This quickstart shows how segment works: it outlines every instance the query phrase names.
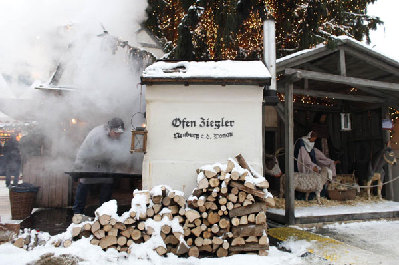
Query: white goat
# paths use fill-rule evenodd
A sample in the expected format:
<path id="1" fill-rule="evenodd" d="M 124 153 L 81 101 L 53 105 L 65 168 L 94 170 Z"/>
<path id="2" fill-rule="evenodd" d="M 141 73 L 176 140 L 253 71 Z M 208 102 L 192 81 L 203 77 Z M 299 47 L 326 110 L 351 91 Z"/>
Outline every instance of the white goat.
<path id="1" fill-rule="evenodd" d="M 310 192 L 316 192 L 317 202 L 321 205 L 320 197 L 320 193 L 322 190 L 324 185 L 328 180 L 332 181 L 332 172 L 328 167 L 323 167 L 320 173 L 313 172 L 311 173 L 306 173 L 294 172 L 293 176 L 294 182 L 294 188 L 296 191 L 305 192 L 306 194 L 305 198 L 307 201 Z M 285 174 L 281 176 L 280 185 L 280 197 L 281 199 L 284 193 L 285 178 Z"/>

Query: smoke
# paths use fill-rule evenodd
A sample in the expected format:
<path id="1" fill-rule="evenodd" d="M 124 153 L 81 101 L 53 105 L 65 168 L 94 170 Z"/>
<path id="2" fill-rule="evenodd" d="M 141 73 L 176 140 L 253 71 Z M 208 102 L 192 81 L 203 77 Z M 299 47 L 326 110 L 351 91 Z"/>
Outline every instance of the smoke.
<path id="1" fill-rule="evenodd" d="M 2 0 L 0 4 L 0 75 L 5 81 L 0 90 L 9 89 L 16 98 L 0 96 L 0 111 L 20 120 L 36 120 L 51 143 L 50 153 L 54 155 L 73 157 L 87 132 L 96 125 L 103 123 L 113 117 L 121 117 L 125 122 L 128 134 L 130 126 L 130 119 L 133 114 L 144 110 L 144 92 L 139 85 L 139 77 L 144 66 L 129 57 L 128 49 L 117 46 L 116 38 L 126 41 L 132 46 L 139 46 L 135 35 L 145 18 L 146 0 Z M 46 84 L 51 78 L 57 68 L 63 68 L 56 80 L 58 86 L 72 87 L 75 91 L 51 92 L 34 88 L 40 84 Z M 71 124 L 72 117 L 79 121 L 75 124 Z M 110 34 L 105 34 L 105 30 Z"/>

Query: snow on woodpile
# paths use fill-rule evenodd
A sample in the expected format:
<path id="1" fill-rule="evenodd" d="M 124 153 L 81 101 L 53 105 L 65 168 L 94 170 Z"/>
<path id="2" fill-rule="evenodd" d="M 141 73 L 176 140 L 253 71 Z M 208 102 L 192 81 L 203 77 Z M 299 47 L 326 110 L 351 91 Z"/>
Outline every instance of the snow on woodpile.
<path id="1" fill-rule="evenodd" d="M 75 241 L 87 239 L 93 245 L 99 246 L 104 250 L 112 249 L 141 257 L 151 256 L 155 252 L 161 256 L 172 253 L 178 256 L 189 256 L 198 257 L 211 256 L 224 257 L 232 254 L 253 252 L 260 255 L 268 255 L 269 242 L 266 232 L 266 210 L 268 206 L 274 206 L 274 201 L 271 195 L 267 190 L 268 186 L 266 179 L 258 174 L 247 164 L 242 156 L 238 155 L 235 159 L 229 158 L 226 164 L 218 163 L 201 167 L 197 170 L 198 176 L 198 186 L 186 202 L 183 192 L 172 189 L 164 185 L 157 186 L 150 190 L 134 190 L 131 209 L 120 216 L 116 213 L 118 208 L 115 199 L 105 203 L 95 211 L 96 218 L 92 221 L 70 225 L 66 232 L 52 237 L 32 235 L 27 231 L 17 239 L 13 240 L 13 245 L 27 249 L 32 249 L 31 241 L 26 238 L 38 237 L 41 245 L 49 244 L 56 247 L 69 247 Z"/>
<path id="2" fill-rule="evenodd" d="M 190 79 L 195 78 L 228 79 L 270 79 L 271 77 L 269 72 L 263 62 L 259 61 L 235 61 L 228 60 L 224 61 L 206 61 L 202 62 L 194 61 L 187 61 L 173 62 L 159 61 L 147 67 L 141 77 L 148 78 L 185 78 Z"/>

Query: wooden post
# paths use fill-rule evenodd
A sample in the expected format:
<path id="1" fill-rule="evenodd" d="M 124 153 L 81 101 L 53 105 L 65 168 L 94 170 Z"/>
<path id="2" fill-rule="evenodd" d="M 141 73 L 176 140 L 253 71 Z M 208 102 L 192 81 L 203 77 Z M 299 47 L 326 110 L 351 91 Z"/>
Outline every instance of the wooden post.
<path id="1" fill-rule="evenodd" d="M 387 184 L 386 183 L 385 193 L 386 199 L 391 200 L 395 199 L 394 198 L 394 192 L 393 183 L 391 182 Z M 384 179 L 384 182 L 393 180 L 392 179 L 392 167 L 389 163 L 387 166 L 387 170 L 386 175 Z M 383 130 L 383 137 L 384 145 L 387 145 L 390 141 L 390 134 L 389 130 Z M 388 107 L 384 106 L 382 108 L 382 117 L 383 119 L 390 118 L 389 115 Z"/>
<path id="2" fill-rule="evenodd" d="M 287 224 L 291 225 L 295 223 L 295 195 L 293 179 L 294 165 L 294 158 L 293 125 L 293 83 L 294 82 L 290 81 L 285 84 L 285 176 L 285 217 Z"/>
<path id="3" fill-rule="evenodd" d="M 339 52 L 340 59 L 339 61 L 339 65 L 340 75 L 345 76 L 346 76 L 346 68 L 345 51 L 342 49 L 340 49 Z"/>

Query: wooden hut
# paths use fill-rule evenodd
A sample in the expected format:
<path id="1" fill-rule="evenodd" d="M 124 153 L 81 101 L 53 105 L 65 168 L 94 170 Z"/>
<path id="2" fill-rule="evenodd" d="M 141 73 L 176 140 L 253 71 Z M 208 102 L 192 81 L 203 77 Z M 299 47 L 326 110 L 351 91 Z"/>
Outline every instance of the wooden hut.
<path id="1" fill-rule="evenodd" d="M 399 92 L 399 63 L 371 49 L 367 46 L 351 38 L 342 36 L 337 38 L 334 46 L 320 45 L 315 48 L 303 51 L 278 59 L 276 64 L 278 84 L 277 88 L 284 102 L 278 104 L 276 108 L 279 118 L 270 126 L 277 126 L 266 128 L 266 133 L 274 137 L 270 144 L 278 146 L 286 146 L 285 161 L 286 184 L 288 188 L 285 195 L 286 199 L 285 216 L 276 218 L 290 224 L 301 222 L 300 218 L 295 218 L 294 190 L 291 178 L 294 168 L 294 141 L 308 132 L 317 120 L 317 114 L 323 113 L 328 116 L 328 126 L 333 150 L 330 150 L 333 159 L 338 159 L 342 161 L 341 170 L 347 173 L 366 168 L 370 155 L 383 148 L 390 138 L 389 131 L 382 129 L 382 121 L 389 118 L 389 107 L 398 108 Z M 341 114 L 349 114 L 352 128 L 346 130 L 341 125 Z M 391 183 L 385 186 L 385 198 L 392 199 L 394 191 Z M 398 216 L 397 212 L 383 214 L 369 215 L 367 217 L 385 217 Z M 390 180 L 392 176 L 392 167 L 388 167 L 385 180 Z M 314 218 L 305 222 L 315 222 L 318 218 Z M 392 145 L 393 149 L 399 149 L 397 145 Z M 336 216 L 330 220 L 338 220 Z"/>

